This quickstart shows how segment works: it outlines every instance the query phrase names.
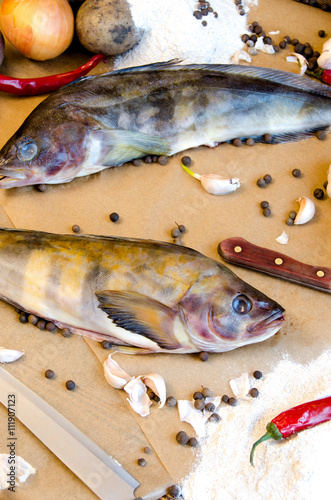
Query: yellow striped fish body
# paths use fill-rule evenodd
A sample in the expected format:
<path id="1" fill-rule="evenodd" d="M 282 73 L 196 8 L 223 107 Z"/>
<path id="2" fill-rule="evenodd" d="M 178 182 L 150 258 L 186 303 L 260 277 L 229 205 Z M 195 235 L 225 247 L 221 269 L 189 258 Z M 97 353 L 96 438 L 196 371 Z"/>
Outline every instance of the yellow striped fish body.
<path id="1" fill-rule="evenodd" d="M 226 267 L 194 250 L 181 246 L 148 240 L 130 239 L 85 235 L 62 235 L 32 231 L 0 229 L 0 298 L 28 312 L 33 313 L 73 332 L 99 340 L 108 340 L 114 344 L 139 348 L 141 352 L 166 352 L 179 353 L 204 351 L 219 352 L 231 350 L 246 344 L 262 341 L 277 332 L 282 325 L 284 309 L 278 304 L 240 279 Z"/>

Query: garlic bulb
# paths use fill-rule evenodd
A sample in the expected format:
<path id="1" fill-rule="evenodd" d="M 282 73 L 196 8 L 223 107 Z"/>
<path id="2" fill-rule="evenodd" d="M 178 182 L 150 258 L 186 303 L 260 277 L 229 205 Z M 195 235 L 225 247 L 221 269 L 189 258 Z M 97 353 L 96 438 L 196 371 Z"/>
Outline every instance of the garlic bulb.
<path id="1" fill-rule="evenodd" d="M 302 196 L 296 201 L 299 202 L 300 206 L 299 210 L 294 220 L 294 224 L 298 225 L 300 224 L 304 224 L 311 220 L 314 217 L 315 213 L 315 206 L 313 201 L 308 198 L 304 196 Z"/>
<path id="2" fill-rule="evenodd" d="M 144 384 L 148 387 L 160 398 L 159 407 L 160 409 L 164 406 L 166 399 L 166 387 L 165 382 L 162 376 L 156 373 L 151 373 L 149 374 L 144 376 L 143 379 Z"/>
<path id="3" fill-rule="evenodd" d="M 73 38 L 74 32 L 74 18 L 72 10 L 67 0 L 26 0 L 22 1 L 12 0 L 3 0 L 0 9 L 0 19 L 1 29 L 4 35 L 15 48 L 25 56 L 32 59 L 42 61 L 56 57 L 66 50 L 69 46 Z"/>
<path id="4" fill-rule="evenodd" d="M 123 389 L 126 384 L 130 381 L 132 377 L 128 374 L 119 366 L 117 362 L 112 359 L 112 355 L 115 353 L 111 353 L 108 357 L 103 364 L 104 370 L 104 374 L 107 381 L 111 386 L 117 389 Z"/>
<path id="5" fill-rule="evenodd" d="M 24 351 L 15 350 L 2 347 L 0 347 L 0 363 L 12 362 L 20 358 L 24 353 Z"/>
<path id="6" fill-rule="evenodd" d="M 226 178 L 219 175 L 214 174 L 210 174 L 202 175 L 195 173 L 182 163 L 183 169 L 193 177 L 199 180 L 206 191 L 211 194 L 216 195 L 221 195 L 229 193 L 234 191 L 240 187 L 240 180 L 237 178 Z"/>

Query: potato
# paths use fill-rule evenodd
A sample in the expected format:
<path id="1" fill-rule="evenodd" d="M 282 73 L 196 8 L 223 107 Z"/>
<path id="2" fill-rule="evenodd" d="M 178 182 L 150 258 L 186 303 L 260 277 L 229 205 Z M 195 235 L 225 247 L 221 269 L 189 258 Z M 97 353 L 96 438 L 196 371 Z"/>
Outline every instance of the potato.
<path id="1" fill-rule="evenodd" d="M 5 44 L 3 36 L 0 30 L 0 67 L 2 63 L 4 58 L 4 52 Z"/>
<path id="2" fill-rule="evenodd" d="M 109 56 L 121 54 L 132 48 L 141 38 L 143 31 L 135 27 L 129 5 L 126 0 L 86 0 L 78 10 L 76 18 L 76 32 L 80 42 L 85 48 L 94 53 L 102 53 Z"/>

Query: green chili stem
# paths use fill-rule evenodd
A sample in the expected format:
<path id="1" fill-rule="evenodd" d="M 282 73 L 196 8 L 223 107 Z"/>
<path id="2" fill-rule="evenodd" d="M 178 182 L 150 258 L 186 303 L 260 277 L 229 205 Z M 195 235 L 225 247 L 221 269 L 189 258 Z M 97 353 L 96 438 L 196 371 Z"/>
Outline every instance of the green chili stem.
<path id="1" fill-rule="evenodd" d="M 264 435 L 257 441 L 253 444 L 250 455 L 250 462 L 252 466 L 254 466 L 253 461 L 253 457 L 255 449 L 259 443 L 260 444 L 263 441 L 270 439 L 273 439 L 278 440 L 282 439 L 282 435 L 281 433 L 275 424 L 275 423 L 271 422 L 267 424 L 267 433 Z"/>

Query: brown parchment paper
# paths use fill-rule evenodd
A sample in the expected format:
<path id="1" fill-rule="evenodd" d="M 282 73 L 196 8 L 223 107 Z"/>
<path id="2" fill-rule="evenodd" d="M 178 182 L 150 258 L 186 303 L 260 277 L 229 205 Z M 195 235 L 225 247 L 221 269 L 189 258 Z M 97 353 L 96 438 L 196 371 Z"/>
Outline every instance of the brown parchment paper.
<path id="1" fill-rule="evenodd" d="M 2 226 L 64 233 L 71 232 L 72 224 L 79 224 L 82 233 L 90 233 L 171 241 L 170 232 L 177 222 L 187 227 L 182 243 L 218 260 L 217 247 L 221 240 L 233 236 L 241 236 L 256 244 L 282 252 L 309 264 L 331 266 L 331 199 L 315 200 L 316 216 L 307 225 L 288 227 L 284 222 L 289 211 L 298 208 L 296 201 L 302 195 L 312 198 L 314 189 L 323 186 L 331 160 L 331 136 L 324 141 L 313 138 L 292 144 L 243 146 L 222 145 L 215 149 L 203 147 L 186 152 L 193 160 L 192 169 L 200 173 L 214 173 L 242 179 L 242 187 L 231 195 L 217 197 L 207 194 L 197 181 L 186 174 L 180 167 L 181 154 L 175 155 L 164 167 L 157 164 L 127 165 L 74 181 L 66 185 L 48 186 L 44 194 L 30 187 L 0 191 L 0 222 Z M 178 446 L 175 439 L 176 432 L 183 429 L 193 436 L 193 428 L 179 421 L 177 409 L 152 406 L 150 415 L 145 418 L 133 413 L 125 399 L 125 393 L 111 388 L 105 381 L 101 364 L 109 354 L 98 343 L 75 336 L 69 338 L 41 331 L 31 325 L 20 325 L 14 309 L 0 302 L 0 344 L 11 348 L 24 349 L 26 354 L 18 361 L 6 366 L 7 370 L 23 381 L 120 462 L 142 484 L 135 494 L 152 500 L 158 498 L 169 484 L 180 482 L 190 470 L 200 450 Z M 193 355 L 147 355 L 129 356 L 116 353 L 116 360 L 131 376 L 158 372 L 165 378 L 168 394 L 180 399 L 190 399 L 195 390 L 207 385 L 216 394 L 230 393 L 229 380 L 258 368 L 267 374 L 285 354 L 302 363 L 309 361 L 331 346 L 330 335 L 331 320 L 330 295 L 237 267 L 229 266 L 242 278 L 286 307 L 286 323 L 279 333 L 267 341 L 222 354 L 213 354 L 205 364 Z M 17 420 L 18 453 L 38 470 L 15 493 L 16 499 L 91 499 L 96 497 Z M 331 35 L 331 15 L 291 0 L 260 0 L 258 7 L 250 12 L 250 21 L 258 20 L 266 32 L 280 30 L 273 38 L 277 42 L 287 35 L 311 44 L 320 51 L 324 40 L 316 35 L 321 28 Z M 40 76 L 72 69 L 86 61 L 90 55 L 75 47 L 55 60 L 41 63 L 26 60 L 7 44 L 5 61 L 0 71 L 15 76 Z M 4 144 L 43 97 L 17 98 L 0 93 L 0 147 Z M 274 55 L 259 55 L 253 58 L 253 64 L 298 72 L 298 67 L 284 58 L 292 51 L 291 47 Z M 0 453 L 6 450 L 7 412 L 0 406 Z M 256 186 L 256 180 L 267 173 L 272 174 L 273 182 L 263 190 Z M 259 204 L 263 200 L 269 200 L 272 216 L 263 218 Z M 290 241 L 285 247 L 274 241 L 285 229 Z M 72 378 L 78 387 L 72 392 L 65 390 L 65 382 Z M 47 381 L 43 372 L 49 368 L 54 370 L 56 378 Z M 117 223 L 110 223 L 109 214 L 115 210 L 121 216 Z M 300 168 L 303 176 L 297 180 L 291 174 L 292 168 Z M 111 68 L 112 60 L 96 68 L 95 73 Z M 138 467 L 137 458 L 146 458 L 146 467 Z M 144 446 L 152 448 L 152 454 L 144 455 Z M 2 498 L 12 498 L 6 491 Z"/>

